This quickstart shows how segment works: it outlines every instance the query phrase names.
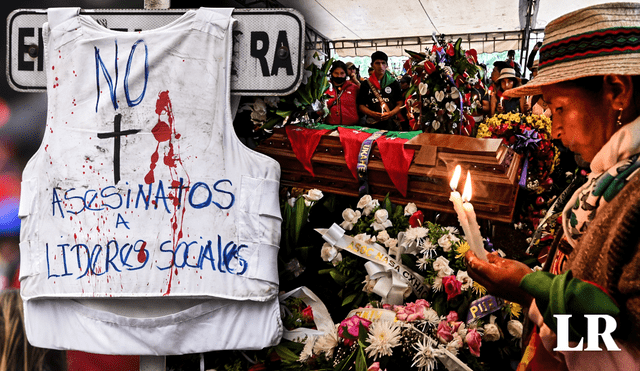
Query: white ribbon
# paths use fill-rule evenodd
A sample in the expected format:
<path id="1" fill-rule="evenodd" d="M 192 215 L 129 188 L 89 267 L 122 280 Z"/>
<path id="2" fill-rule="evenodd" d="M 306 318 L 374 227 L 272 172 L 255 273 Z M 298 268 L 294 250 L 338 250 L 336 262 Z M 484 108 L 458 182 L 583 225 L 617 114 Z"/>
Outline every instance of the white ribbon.
<path id="1" fill-rule="evenodd" d="M 402 305 L 404 300 L 404 295 L 407 290 L 410 290 L 409 286 L 396 270 L 391 269 L 388 265 L 384 266 L 370 261 L 365 264 L 365 268 L 369 276 L 370 280 L 378 280 L 372 290 L 376 294 L 382 297 L 382 303 L 387 303 L 393 305 Z"/>
<path id="2" fill-rule="evenodd" d="M 383 287 L 389 283 L 389 281 L 384 281 L 379 288 L 381 292 L 385 290 L 391 295 L 395 295 L 402 286 L 398 284 L 398 290 L 393 290 L 394 279 L 409 285 L 414 293 L 419 298 L 424 298 L 429 290 L 424 284 L 424 278 L 418 274 L 408 269 L 388 255 L 383 247 L 375 243 L 372 244 L 356 240 L 353 237 L 345 235 L 345 231 L 337 224 L 334 223 L 329 229 L 315 229 L 318 233 L 322 234 L 324 240 L 334 246 L 366 259 L 382 267 L 377 268 L 370 266 L 376 273 L 384 272 L 386 278 L 386 271 L 392 271 L 390 279 L 390 288 Z M 403 295 L 400 298 L 400 304 L 402 304 Z"/>
<path id="3" fill-rule="evenodd" d="M 334 324 L 326 307 L 322 301 L 309 289 L 303 286 L 278 296 L 282 307 L 285 300 L 289 297 L 294 297 L 299 298 L 306 304 L 312 308 L 314 322 L 316 325 L 317 330 L 306 328 L 297 328 L 293 330 L 284 329 L 283 338 L 290 341 L 303 342 L 305 338 L 311 338 L 314 336 L 321 336 L 333 330 Z"/>

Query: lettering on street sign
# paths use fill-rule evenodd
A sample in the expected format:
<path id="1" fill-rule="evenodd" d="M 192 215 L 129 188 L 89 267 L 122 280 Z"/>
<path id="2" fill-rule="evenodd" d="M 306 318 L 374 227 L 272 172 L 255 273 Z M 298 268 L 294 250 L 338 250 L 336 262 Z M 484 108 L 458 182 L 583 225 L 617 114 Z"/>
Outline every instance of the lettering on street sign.
<path id="1" fill-rule="evenodd" d="M 286 95 L 295 91 L 301 83 L 303 67 L 304 49 L 304 19 L 300 13 L 293 9 L 235 9 L 232 16 L 238 21 L 233 31 L 233 51 L 231 71 L 231 93 L 237 95 Z M 7 79 L 13 89 L 20 92 L 46 92 L 46 73 L 44 69 L 43 26 L 47 21 L 47 9 L 17 9 L 10 14 L 7 21 Z M 89 10 L 82 9 L 80 13 L 90 16 L 103 26 L 113 30 L 125 32 L 136 32 L 157 28 L 170 23 L 185 13 L 186 9 L 146 10 L 95 9 Z M 95 63 L 93 58 L 86 63 Z"/>

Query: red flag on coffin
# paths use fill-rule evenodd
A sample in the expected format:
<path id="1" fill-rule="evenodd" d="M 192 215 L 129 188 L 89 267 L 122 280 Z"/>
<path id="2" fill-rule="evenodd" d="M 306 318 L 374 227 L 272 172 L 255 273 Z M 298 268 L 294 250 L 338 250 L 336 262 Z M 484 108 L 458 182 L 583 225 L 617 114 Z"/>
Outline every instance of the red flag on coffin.
<path id="1" fill-rule="evenodd" d="M 323 135 L 331 130 L 325 129 L 320 129 L 320 130 L 304 128 L 299 126 L 289 125 L 285 129 L 294 153 L 296 157 L 307 171 L 313 176 L 315 176 L 312 165 L 311 159 Z"/>

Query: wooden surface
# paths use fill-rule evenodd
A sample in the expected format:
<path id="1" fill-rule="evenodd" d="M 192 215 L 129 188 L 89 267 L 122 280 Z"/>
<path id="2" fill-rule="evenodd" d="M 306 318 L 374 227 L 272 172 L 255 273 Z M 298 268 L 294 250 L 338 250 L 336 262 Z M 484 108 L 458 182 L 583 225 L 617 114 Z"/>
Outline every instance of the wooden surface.
<path id="1" fill-rule="evenodd" d="M 462 192 L 467 170 L 471 172 L 473 189 L 472 203 L 479 218 L 503 222 L 511 222 L 518 190 L 518 182 L 521 158 L 510 149 L 501 144 L 501 139 L 479 139 L 455 135 L 433 134 L 422 133 L 405 144 L 405 148 L 417 150 L 408 173 L 409 179 L 407 196 L 403 197 L 395 187 L 384 169 L 377 146 L 372 150 L 368 168 L 370 193 L 373 197 L 382 200 L 387 193 L 392 201 L 401 204 L 413 202 L 420 208 L 450 213 L 454 212 L 449 196 L 451 191 L 449 183 L 455 165 L 460 164 L 463 170 L 458 189 Z M 282 172 L 281 181 L 282 185 L 306 188 L 318 188 L 324 192 L 357 197 L 359 184 L 346 165 L 343 149 L 338 136 L 324 135 L 314 153 L 312 160 L 315 177 L 304 169 L 293 152 L 285 131 L 281 129 L 275 131 L 273 136 L 263 142 L 256 150 L 275 159 L 280 163 Z"/>

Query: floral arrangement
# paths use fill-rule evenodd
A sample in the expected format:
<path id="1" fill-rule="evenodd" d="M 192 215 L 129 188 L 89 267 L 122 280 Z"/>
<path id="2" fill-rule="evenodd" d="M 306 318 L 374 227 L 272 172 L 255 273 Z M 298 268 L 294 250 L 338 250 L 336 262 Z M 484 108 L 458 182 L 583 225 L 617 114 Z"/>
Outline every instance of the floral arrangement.
<path id="1" fill-rule="evenodd" d="M 421 129 L 425 132 L 471 135 L 475 122 L 473 117 L 481 107 L 480 101 L 484 88 L 478 73 L 477 54 L 475 50 L 464 51 L 461 47 L 461 38 L 454 43 L 450 42 L 441 44 L 437 42 L 423 53 L 417 53 L 406 50 L 410 57 L 405 63 L 404 68 L 412 79 L 408 97 L 405 103 L 407 107 L 411 125 L 413 130 Z"/>
<path id="2" fill-rule="evenodd" d="M 328 75 L 333 59 L 326 60 L 324 53 L 313 51 L 306 55 L 302 83 L 294 93 L 283 97 L 253 97 L 251 102 L 246 102 L 240 107 L 238 112 L 248 111 L 253 125 L 253 138 L 267 138 L 274 128 L 283 126 L 287 124 L 298 124 L 311 125 L 319 123 L 325 114 L 325 102 L 329 98 L 326 92 L 330 85 Z"/>
<path id="3" fill-rule="evenodd" d="M 518 113 L 502 113 L 489 118 L 483 123 L 479 125 L 476 137 L 481 138 L 502 138 L 505 145 L 510 147 L 520 154 L 525 155 L 525 162 L 523 176 L 520 180 L 522 186 L 537 193 L 541 193 L 553 184 L 550 176 L 559 162 L 559 152 L 557 148 L 551 141 L 551 119 L 543 115 L 525 115 Z"/>
<path id="4" fill-rule="evenodd" d="M 511 360 L 519 360 L 522 334 L 522 308 L 514 303 L 502 302 L 491 312 L 470 316 L 477 301 L 488 298 L 484 288 L 468 276 L 463 256 L 469 247 L 456 228 L 427 221 L 415 204 L 395 205 L 386 197 L 382 202 L 367 195 L 357 200 L 333 195 L 325 196 L 321 191 L 282 187 L 281 193 L 282 222 L 282 242 L 279 256 L 281 288 L 307 286 L 321 299 L 328 313 L 323 313 L 307 301 L 291 297 L 281 301 L 282 321 L 287 331 L 329 329 L 293 340 L 283 340 L 274 347 L 257 351 L 230 351 L 206 353 L 204 357 L 207 367 L 222 370 L 301 370 L 370 371 L 399 369 L 422 371 L 468 369 L 478 370 L 509 369 Z M 392 303 L 375 287 L 385 278 L 370 274 L 363 258 L 323 242 L 320 234 L 312 231 L 316 226 L 324 226 L 332 222 L 339 223 L 347 235 L 363 243 L 374 244 L 405 268 L 419 274 L 427 291 L 419 298 L 410 290 L 401 290 L 400 302 Z M 184 370 L 187 364 L 184 356 L 181 360 Z M 329 292 L 321 291 L 331 285 Z"/>

